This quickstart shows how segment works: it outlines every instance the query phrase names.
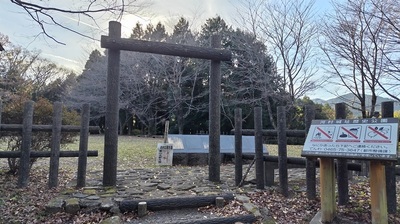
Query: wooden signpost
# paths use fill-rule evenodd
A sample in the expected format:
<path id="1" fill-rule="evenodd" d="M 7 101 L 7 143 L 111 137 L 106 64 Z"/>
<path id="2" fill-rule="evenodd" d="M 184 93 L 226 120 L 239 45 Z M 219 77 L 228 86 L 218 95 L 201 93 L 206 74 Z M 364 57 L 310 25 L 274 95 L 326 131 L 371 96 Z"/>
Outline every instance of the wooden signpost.
<path id="1" fill-rule="evenodd" d="M 335 187 L 334 178 L 335 171 L 334 162 L 334 158 L 370 160 L 370 169 L 371 205 L 372 223 L 388 223 L 385 169 L 384 161 L 397 161 L 398 131 L 399 121 L 395 118 L 369 118 L 367 119 L 348 119 L 326 120 L 313 120 L 302 152 L 302 156 L 307 157 L 320 157 L 321 213 L 321 222 L 331 222 L 334 218 L 336 213 L 335 198 Z"/>
<path id="2" fill-rule="evenodd" d="M 169 120 L 168 122 L 168 119 L 165 123 L 164 140 L 164 142 L 163 143 L 159 143 L 157 144 L 156 161 L 156 165 L 165 165 L 172 166 L 173 158 L 173 144 L 169 143 L 168 142 Z"/>

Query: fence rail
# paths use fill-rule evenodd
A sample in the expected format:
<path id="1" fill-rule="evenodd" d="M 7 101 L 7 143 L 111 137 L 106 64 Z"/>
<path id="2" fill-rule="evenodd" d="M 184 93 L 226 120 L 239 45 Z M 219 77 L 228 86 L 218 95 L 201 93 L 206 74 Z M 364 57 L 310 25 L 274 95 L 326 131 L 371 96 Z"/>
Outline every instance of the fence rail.
<path id="1" fill-rule="evenodd" d="M 83 104 L 81 112 L 81 126 L 66 125 L 62 125 L 62 105 L 60 102 L 56 102 L 53 107 L 53 125 L 36 125 L 32 124 L 33 120 L 33 100 L 25 103 L 23 115 L 23 124 L 0 124 L 0 131 L 6 132 L 13 131 L 22 133 L 22 142 L 20 151 L 0 151 L 0 158 L 20 158 L 20 166 L 18 172 L 18 187 L 22 188 L 27 186 L 29 177 L 30 167 L 30 158 L 46 157 L 50 157 L 49 177 L 48 184 L 49 188 L 58 187 L 59 157 L 78 157 L 78 164 L 77 187 L 84 187 L 86 180 L 87 157 L 98 156 L 98 151 L 88 151 L 88 141 L 89 131 L 99 131 L 98 127 L 89 126 L 90 110 L 89 104 Z M 32 132 L 52 132 L 51 145 L 51 151 L 31 151 Z M 62 132 L 80 132 L 80 138 L 79 151 L 60 151 L 61 136 Z M 2 104 L 0 101 L 0 113 L 2 110 Z"/>

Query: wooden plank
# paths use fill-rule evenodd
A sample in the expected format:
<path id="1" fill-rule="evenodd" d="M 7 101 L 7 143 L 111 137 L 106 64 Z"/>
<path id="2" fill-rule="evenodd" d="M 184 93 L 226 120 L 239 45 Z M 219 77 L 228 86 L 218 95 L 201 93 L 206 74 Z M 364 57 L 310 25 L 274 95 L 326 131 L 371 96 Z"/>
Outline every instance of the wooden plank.
<path id="1" fill-rule="evenodd" d="M 169 209 L 192 208 L 202 207 L 214 204 L 217 197 L 222 197 L 226 201 L 230 201 L 234 199 L 234 194 L 226 194 L 224 195 L 218 195 L 200 196 L 180 197 L 164 198 L 144 199 L 124 200 L 120 203 L 119 207 L 122 212 L 137 211 L 139 202 L 147 202 L 147 209 L 153 211 L 165 210 Z"/>
<path id="2" fill-rule="evenodd" d="M 23 125 L 21 124 L 0 124 L 0 131 L 9 131 L 22 132 L 23 129 Z M 54 125 L 32 125 L 32 131 L 35 132 L 52 132 L 53 126 Z M 70 125 L 62 125 L 61 130 L 63 132 L 80 132 L 80 126 Z M 90 132 L 99 132 L 100 128 L 96 126 L 90 126 L 89 129 Z"/>
<path id="3" fill-rule="evenodd" d="M 323 223 L 328 222 L 326 223 L 332 222 L 335 216 L 336 211 L 335 198 L 335 194 L 334 171 L 334 160 L 331 158 L 320 158 L 320 186 L 321 208 L 321 222 Z"/>
<path id="4" fill-rule="evenodd" d="M 21 154 L 21 152 L 19 151 L 0 151 L 0 158 L 19 158 Z M 50 157 L 51 153 L 50 151 L 30 151 L 30 156 L 31 158 L 35 158 Z M 79 155 L 79 151 L 60 151 L 59 157 L 78 157 Z M 90 150 L 89 152 L 88 150 L 87 156 L 92 157 L 97 157 L 98 155 L 98 151 L 96 150 Z"/>
<path id="5" fill-rule="evenodd" d="M 306 131 L 304 130 L 286 130 L 286 136 L 289 137 L 305 137 L 306 133 Z M 277 137 L 278 135 L 278 134 L 277 130 L 273 129 L 266 129 L 262 130 L 262 136 Z M 242 132 L 243 135 L 254 135 L 254 129 L 243 129 Z"/>
<path id="6" fill-rule="evenodd" d="M 386 190 L 386 186 L 385 167 L 381 161 L 370 161 L 370 177 L 371 199 L 371 207 L 372 223 L 375 224 L 388 223 L 387 199 Z"/>
<path id="7" fill-rule="evenodd" d="M 141 40 L 137 40 L 130 38 L 121 38 L 117 37 L 101 36 L 101 47 L 116 50 L 136 51 L 137 52 L 150 53 L 176 56 L 194 58 L 213 60 L 220 61 L 230 61 L 232 57 L 231 52 L 227 50 L 211 48 L 201 47 L 186 45 L 172 44 L 174 43 L 157 42 Z"/>

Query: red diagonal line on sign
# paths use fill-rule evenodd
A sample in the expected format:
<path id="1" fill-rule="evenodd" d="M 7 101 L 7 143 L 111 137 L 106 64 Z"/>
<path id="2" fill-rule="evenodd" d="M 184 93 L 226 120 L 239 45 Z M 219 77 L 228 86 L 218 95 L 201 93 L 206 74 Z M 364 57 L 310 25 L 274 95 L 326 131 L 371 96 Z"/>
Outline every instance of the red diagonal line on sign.
<path id="1" fill-rule="evenodd" d="M 318 130 L 327 137 L 330 138 L 331 138 L 331 136 L 325 132 L 325 131 L 318 127 L 317 128 Z"/>
<path id="2" fill-rule="evenodd" d="M 373 127 L 369 126 L 368 127 L 368 128 L 375 132 L 377 134 L 381 136 L 386 139 L 388 139 L 390 138 L 386 136 L 382 133 L 377 130 L 376 131 Z"/>
<path id="3" fill-rule="evenodd" d="M 353 137 L 353 138 L 358 139 L 358 137 L 344 127 L 341 127 L 343 130 Z"/>

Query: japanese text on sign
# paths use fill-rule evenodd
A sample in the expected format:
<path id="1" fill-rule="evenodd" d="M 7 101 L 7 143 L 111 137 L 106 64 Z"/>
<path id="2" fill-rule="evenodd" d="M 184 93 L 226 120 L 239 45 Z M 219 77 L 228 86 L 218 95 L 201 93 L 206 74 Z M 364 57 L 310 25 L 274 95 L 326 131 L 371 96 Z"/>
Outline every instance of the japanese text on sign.
<path id="1" fill-rule="evenodd" d="M 398 132 L 399 119 L 391 118 L 370 118 L 368 119 L 355 119 L 321 120 L 313 120 L 302 151 L 302 156 L 333 157 L 338 157 L 362 159 L 370 159 L 393 160 L 397 160 Z"/>

